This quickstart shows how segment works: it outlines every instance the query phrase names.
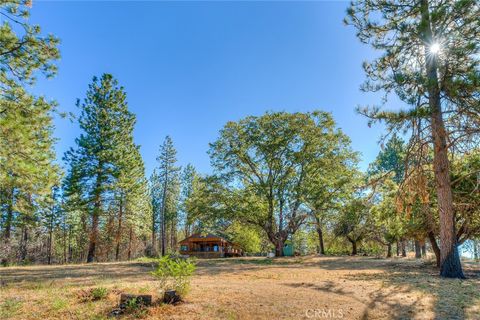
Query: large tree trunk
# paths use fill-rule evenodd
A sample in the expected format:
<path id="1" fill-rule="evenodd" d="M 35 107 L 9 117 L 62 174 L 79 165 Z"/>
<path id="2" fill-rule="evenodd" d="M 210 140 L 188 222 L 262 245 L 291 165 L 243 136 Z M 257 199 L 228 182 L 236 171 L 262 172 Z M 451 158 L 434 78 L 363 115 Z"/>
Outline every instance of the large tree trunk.
<path id="1" fill-rule="evenodd" d="M 48 244 L 47 253 L 47 264 L 50 265 L 52 261 L 52 256 L 53 238 L 53 222 L 52 222 L 49 228 Z M 53 218 L 52 219 L 53 221 Z"/>
<path id="2" fill-rule="evenodd" d="M 20 248 L 20 260 L 23 262 L 25 262 L 27 258 L 28 249 L 27 245 L 28 241 L 28 228 L 26 224 L 22 229 L 22 238 Z"/>
<path id="3" fill-rule="evenodd" d="M 355 241 L 350 242 L 352 243 L 352 255 L 357 255 L 357 242 Z"/>
<path id="4" fill-rule="evenodd" d="M 6 213 L 5 225 L 4 230 L 4 240 L 8 248 L 11 235 L 11 231 L 13 219 L 13 213 L 14 193 L 14 188 L 11 188 L 10 191 L 11 193 L 7 196 L 8 198 L 8 203 Z"/>
<path id="5" fill-rule="evenodd" d="M 396 241 L 396 255 L 397 257 L 400 256 L 400 245 L 399 241 Z"/>
<path id="6" fill-rule="evenodd" d="M 321 226 L 317 226 L 316 230 L 317 230 L 319 241 L 319 254 L 325 255 L 324 241 L 323 236 L 323 232 Z"/>
<path id="7" fill-rule="evenodd" d="M 357 241 L 353 239 L 348 236 L 347 235 L 347 239 L 352 245 L 352 251 L 351 255 L 357 255 Z"/>
<path id="8" fill-rule="evenodd" d="M 121 234 L 122 230 L 123 210 L 123 206 L 122 199 L 120 199 L 119 209 L 118 222 L 118 226 L 116 234 L 116 240 L 115 238 L 116 243 L 116 247 L 115 260 L 117 261 L 119 260 L 120 250 Z"/>
<path id="9" fill-rule="evenodd" d="M 165 170 L 164 182 L 162 198 L 161 223 L 161 255 L 164 256 L 166 252 L 166 218 L 165 220 L 166 214 L 166 204 L 167 198 L 168 176 L 168 170 Z"/>
<path id="10" fill-rule="evenodd" d="M 440 249 L 438 245 L 434 234 L 433 231 L 429 231 L 428 234 L 427 233 L 429 239 L 436 258 L 436 266 L 439 267 L 440 267 Z"/>
<path id="11" fill-rule="evenodd" d="M 89 246 L 87 258 L 87 263 L 90 263 L 94 261 L 96 252 L 96 246 L 98 235 L 98 227 L 99 219 L 98 215 L 97 210 L 94 210 L 94 212 L 92 216 L 92 228 L 90 233 Z"/>
<path id="12" fill-rule="evenodd" d="M 156 225 L 156 211 L 154 208 L 152 211 L 152 229 L 151 240 L 152 250 L 151 254 L 152 256 L 156 256 L 157 252 L 156 247 Z"/>
<path id="13" fill-rule="evenodd" d="M 421 253 L 420 242 L 417 240 L 414 241 L 415 253 L 415 257 L 416 259 L 420 259 L 422 257 Z"/>
<path id="14" fill-rule="evenodd" d="M 476 240 L 472 240 L 473 244 L 473 252 L 474 260 L 477 261 L 479 260 L 478 243 Z"/>
<path id="15" fill-rule="evenodd" d="M 426 65 L 426 70 L 428 81 L 429 106 L 431 111 L 431 128 L 434 148 L 433 163 L 439 212 L 440 232 L 440 261 L 441 267 L 440 274 L 442 277 L 455 278 L 465 278 L 462 269 L 458 252 L 455 228 L 453 202 L 450 175 L 448 152 L 446 140 L 447 136 L 443 119 L 440 96 L 440 91 L 437 70 L 437 55 L 429 53 L 429 48 L 425 47 Z M 434 38 L 432 32 L 428 0 L 421 0 L 422 23 L 424 28 L 423 39 L 424 43 L 428 45 L 434 42 Z"/>
<path id="16" fill-rule="evenodd" d="M 128 246 L 127 259 L 130 260 L 131 260 L 132 246 L 133 232 L 133 228 L 134 227 L 130 226 L 129 237 L 129 242 Z"/>
<path id="17" fill-rule="evenodd" d="M 387 258 L 391 258 L 392 256 L 392 245 L 393 244 L 389 243 L 387 245 Z"/>
<path id="18" fill-rule="evenodd" d="M 98 172 L 96 177 L 95 190 L 95 195 L 94 206 L 92 214 L 92 225 L 90 233 L 89 244 L 87 259 L 87 263 L 90 263 L 94 261 L 96 253 L 96 246 L 98 238 L 98 231 L 99 219 L 101 208 L 101 197 L 102 177 L 101 175 L 103 171 L 103 164 L 99 162 L 98 167 Z"/>
<path id="19" fill-rule="evenodd" d="M 405 239 L 401 239 L 401 251 L 402 257 L 406 257 L 406 243 Z"/>
<path id="20" fill-rule="evenodd" d="M 284 245 L 284 241 L 281 239 L 277 239 L 275 245 L 275 255 L 276 257 L 280 257 L 284 256 L 283 249 Z"/>

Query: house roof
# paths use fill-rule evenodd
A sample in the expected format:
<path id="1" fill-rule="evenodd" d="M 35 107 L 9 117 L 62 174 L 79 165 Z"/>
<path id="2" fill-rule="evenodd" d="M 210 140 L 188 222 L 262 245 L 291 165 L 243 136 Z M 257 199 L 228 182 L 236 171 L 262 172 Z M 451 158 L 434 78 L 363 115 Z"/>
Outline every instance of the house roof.
<path id="1" fill-rule="evenodd" d="M 203 234 L 197 233 L 188 237 L 181 241 L 179 242 L 181 243 L 194 242 L 213 241 L 224 241 L 229 243 L 231 242 L 222 237 L 212 234 Z"/>

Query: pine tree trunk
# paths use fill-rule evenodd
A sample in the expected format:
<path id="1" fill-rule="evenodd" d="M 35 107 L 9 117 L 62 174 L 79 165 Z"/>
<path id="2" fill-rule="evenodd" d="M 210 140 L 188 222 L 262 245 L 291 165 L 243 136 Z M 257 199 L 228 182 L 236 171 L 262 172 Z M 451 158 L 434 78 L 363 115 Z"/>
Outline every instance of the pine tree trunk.
<path id="1" fill-rule="evenodd" d="M 9 246 L 10 239 L 11 235 L 11 231 L 13 218 L 13 213 L 14 193 L 14 188 L 11 188 L 11 192 L 9 196 L 6 214 L 4 236 L 4 240 L 7 246 L 8 248 Z"/>
<path id="2" fill-rule="evenodd" d="M 65 223 L 63 226 L 63 263 L 66 264 L 67 262 L 67 233 Z"/>
<path id="3" fill-rule="evenodd" d="M 406 257 L 407 256 L 406 253 L 406 243 L 405 239 L 401 239 L 401 251 L 402 257 Z"/>
<path id="4" fill-rule="evenodd" d="M 122 230 L 123 210 L 123 206 L 122 199 L 120 199 L 119 211 L 118 220 L 118 226 L 116 234 L 116 240 L 115 238 L 116 243 L 116 247 L 115 260 L 117 261 L 119 260 L 120 250 L 121 234 Z"/>
<path id="5" fill-rule="evenodd" d="M 396 255 L 397 257 L 400 256 L 400 245 L 399 241 L 396 241 Z"/>
<path id="6" fill-rule="evenodd" d="M 447 136 L 443 119 L 440 96 L 440 91 L 437 70 L 437 58 L 435 54 L 429 54 L 427 46 L 425 47 L 426 65 L 426 70 L 428 81 L 428 87 L 429 105 L 431 112 L 431 127 L 433 142 L 433 164 L 437 195 L 437 200 L 439 212 L 440 232 L 440 259 L 441 269 L 440 274 L 442 277 L 455 278 L 464 278 L 458 251 L 454 219 L 453 201 L 452 194 L 447 144 L 446 142 Z M 431 24 L 429 4 L 428 0 L 421 0 L 422 25 L 424 26 L 423 38 L 424 43 L 428 45 L 434 41 Z"/>
<path id="7" fill-rule="evenodd" d="M 98 210 L 94 210 L 94 212 L 92 216 L 92 229 L 91 229 L 89 246 L 87 258 L 87 263 L 90 263 L 94 261 L 95 257 L 96 250 L 96 246 L 98 235 L 98 228 L 99 218 L 97 213 L 95 212 Z"/>
<path id="8" fill-rule="evenodd" d="M 438 245 L 434 234 L 433 231 L 429 231 L 427 235 L 429 239 L 436 258 L 436 266 L 439 267 L 440 267 L 440 249 Z"/>
<path id="9" fill-rule="evenodd" d="M 27 258 L 27 253 L 28 234 L 28 230 L 27 226 L 24 226 L 22 229 L 22 237 L 20 249 L 20 260 L 23 262 L 25 262 Z"/>
<path id="10" fill-rule="evenodd" d="M 133 230 L 132 226 L 130 226 L 129 237 L 129 242 L 128 246 L 127 259 L 130 260 L 131 260 L 132 246 Z"/>
<path id="11" fill-rule="evenodd" d="M 427 257 L 426 250 L 426 245 L 425 240 L 422 240 L 420 243 L 421 249 L 421 253 L 422 257 L 426 258 Z"/>
<path id="12" fill-rule="evenodd" d="M 95 195 L 95 199 L 94 206 L 92 214 L 92 224 L 90 233 L 88 254 L 87 257 L 87 263 L 90 263 L 94 261 L 96 253 L 96 246 L 98 238 L 98 233 L 99 217 L 101 209 L 101 194 L 102 180 L 101 176 L 103 169 L 103 164 L 99 162 L 98 167 L 98 171 L 96 179 L 95 190 L 94 189 Z"/>
<path id="13" fill-rule="evenodd" d="M 167 181 L 168 177 L 168 173 L 165 174 L 165 179 L 163 191 L 162 202 L 161 225 L 161 256 L 165 256 L 166 252 L 166 211 L 167 191 L 168 184 Z"/>
<path id="14" fill-rule="evenodd" d="M 392 256 L 392 243 L 388 243 L 387 246 L 387 258 L 391 258 Z"/>
<path id="15" fill-rule="evenodd" d="M 156 247 L 157 243 L 156 242 L 156 225 L 155 223 L 156 219 L 155 214 L 156 216 L 156 210 L 152 210 L 152 233 L 151 237 L 152 253 L 151 251 L 152 256 L 156 256 L 157 252 Z"/>
<path id="16" fill-rule="evenodd" d="M 474 260 L 477 261 L 479 260 L 478 243 L 476 240 L 472 240 L 473 244 L 473 252 Z"/>
<path id="17" fill-rule="evenodd" d="M 52 256 L 52 250 L 53 242 L 52 244 L 53 232 L 53 228 L 51 225 L 50 227 L 48 240 L 47 257 L 47 264 L 49 265 L 51 264 Z"/>

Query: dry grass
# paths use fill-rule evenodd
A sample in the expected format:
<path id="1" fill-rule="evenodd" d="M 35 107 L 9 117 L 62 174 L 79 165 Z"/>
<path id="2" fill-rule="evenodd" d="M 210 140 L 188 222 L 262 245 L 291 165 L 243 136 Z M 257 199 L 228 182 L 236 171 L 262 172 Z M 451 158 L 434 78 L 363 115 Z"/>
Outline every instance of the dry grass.
<path id="1" fill-rule="evenodd" d="M 191 291 L 186 302 L 176 306 L 158 305 L 123 316 L 124 319 L 306 319 L 342 318 L 347 319 L 480 319 L 480 273 L 478 265 L 466 264 L 466 269 L 469 279 L 464 281 L 439 279 L 436 271 L 429 263 L 404 259 L 379 259 L 363 257 L 306 257 L 277 259 L 253 258 L 200 260 L 196 274 L 193 279 Z M 0 318 L 13 319 L 105 319 L 110 311 L 116 306 L 121 292 L 156 294 L 156 285 L 149 273 L 153 267 L 151 263 L 129 262 L 85 265 L 13 267 L 0 269 Z M 97 287 L 108 288 L 108 295 L 103 299 L 92 301 L 84 298 L 85 292 Z"/>

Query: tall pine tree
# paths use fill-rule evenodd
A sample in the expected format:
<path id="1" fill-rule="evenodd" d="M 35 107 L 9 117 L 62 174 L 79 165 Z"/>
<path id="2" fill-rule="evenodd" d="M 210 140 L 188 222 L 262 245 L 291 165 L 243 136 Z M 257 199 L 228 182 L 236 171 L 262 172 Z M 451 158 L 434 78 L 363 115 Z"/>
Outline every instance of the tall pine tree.
<path id="1" fill-rule="evenodd" d="M 0 13 L 3 19 L 0 28 L 0 231 L 2 235 L 4 248 L 0 252 L 0 259 L 6 262 L 16 255 L 12 247 L 12 238 L 20 235 L 20 259 L 25 259 L 27 254 L 27 245 L 31 228 L 37 225 L 47 201 L 52 186 L 59 181 L 59 169 L 54 163 L 52 111 L 56 105 L 41 97 L 34 96 L 27 91 L 27 85 L 34 85 L 37 74 L 52 76 L 56 73 L 55 60 L 59 58 L 58 39 L 52 36 L 42 36 L 40 27 L 28 23 L 29 9 L 27 1 L 2 1 L 0 5 Z"/>
<path id="2" fill-rule="evenodd" d="M 74 201 L 89 220 L 89 238 L 87 262 L 93 262 L 96 257 L 96 251 L 99 240 L 99 231 L 108 208 L 118 207 L 117 222 L 116 247 L 119 252 L 122 224 L 125 218 L 124 214 L 129 202 L 129 195 L 141 189 L 144 182 L 143 173 L 143 164 L 139 155 L 138 148 L 134 143 L 132 135 L 136 117 L 129 111 L 124 90 L 110 74 L 105 74 L 98 78 L 94 77 L 83 102 L 78 101 L 77 106 L 82 109 L 79 123 L 83 133 L 76 140 L 77 147 L 68 151 L 65 156 L 69 168 L 65 187 L 67 199 Z M 120 254 L 116 252 L 117 259 Z"/>
<path id="3" fill-rule="evenodd" d="M 367 108 L 359 111 L 374 120 L 386 121 L 389 131 L 406 130 L 411 133 L 411 142 L 416 144 L 417 148 L 410 151 L 410 155 L 422 156 L 421 151 L 425 143 L 430 144 L 434 152 L 433 161 L 440 226 L 441 262 L 441 277 L 464 278 L 459 258 L 454 220 L 455 220 L 450 177 L 451 167 L 449 156 L 456 150 L 461 150 L 477 141 L 479 129 L 478 122 L 480 79 L 480 44 L 478 40 L 480 36 L 480 7 L 477 0 L 446 1 L 434 0 L 421 0 L 417 1 L 403 0 L 388 1 L 382 0 L 359 0 L 352 3 L 348 11 L 346 22 L 355 26 L 359 40 L 382 52 L 378 58 L 364 66 L 368 79 L 363 88 L 367 91 L 385 91 L 386 99 L 391 92 L 412 107 L 396 112 L 383 110 L 379 107 Z"/>

